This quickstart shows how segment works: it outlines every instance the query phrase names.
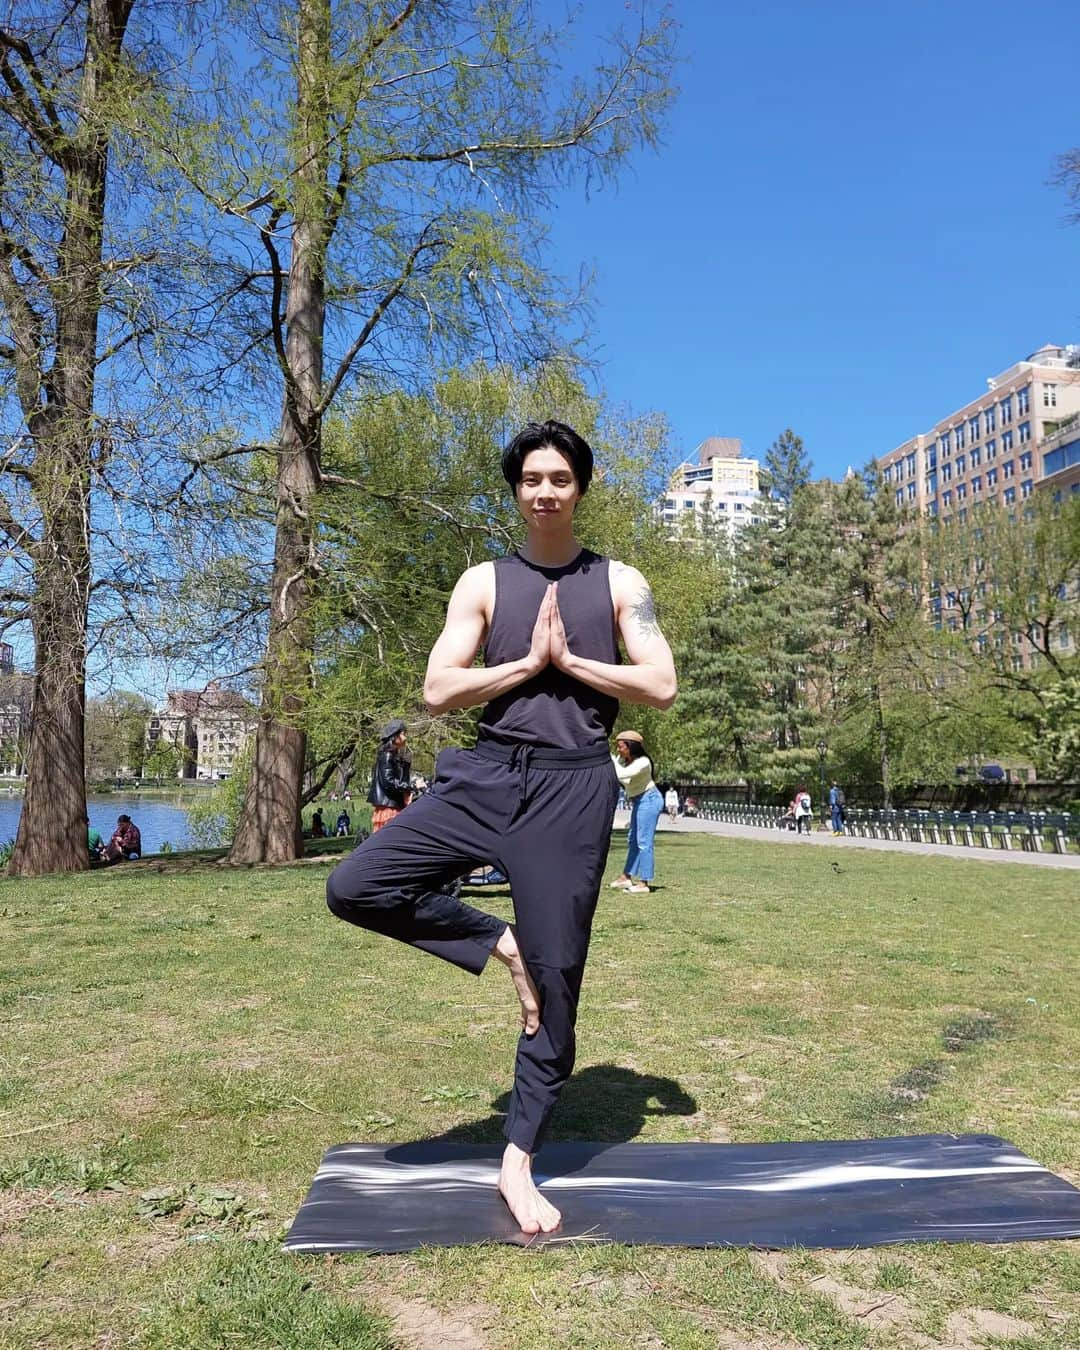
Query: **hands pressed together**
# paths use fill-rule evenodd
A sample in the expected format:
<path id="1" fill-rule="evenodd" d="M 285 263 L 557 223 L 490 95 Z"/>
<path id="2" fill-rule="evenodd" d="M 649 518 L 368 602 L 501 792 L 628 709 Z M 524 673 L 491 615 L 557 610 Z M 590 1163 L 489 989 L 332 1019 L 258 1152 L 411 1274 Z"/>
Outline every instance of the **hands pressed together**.
<path id="1" fill-rule="evenodd" d="M 557 599 L 557 583 L 551 583 L 547 587 L 539 609 L 532 636 L 529 658 L 533 674 L 538 673 L 550 664 L 567 671 L 572 658 L 568 648 L 565 630 Z"/>

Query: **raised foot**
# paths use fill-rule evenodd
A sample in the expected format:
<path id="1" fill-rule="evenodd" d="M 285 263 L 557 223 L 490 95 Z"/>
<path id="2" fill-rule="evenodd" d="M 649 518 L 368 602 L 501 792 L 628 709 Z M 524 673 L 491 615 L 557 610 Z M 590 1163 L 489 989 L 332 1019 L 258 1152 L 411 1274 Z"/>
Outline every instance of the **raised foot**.
<path id="1" fill-rule="evenodd" d="M 512 926 L 508 926 L 501 935 L 493 953 L 509 970 L 521 1007 L 521 1020 L 523 1029 L 527 1035 L 534 1035 L 540 1027 L 540 998 L 535 985 L 523 961 Z"/>
<path id="2" fill-rule="evenodd" d="M 505 1151 L 499 1178 L 499 1191 L 523 1233 L 531 1235 L 556 1231 L 561 1223 L 561 1213 L 543 1197 L 536 1187 L 532 1177 L 530 1155 L 510 1144 Z"/>

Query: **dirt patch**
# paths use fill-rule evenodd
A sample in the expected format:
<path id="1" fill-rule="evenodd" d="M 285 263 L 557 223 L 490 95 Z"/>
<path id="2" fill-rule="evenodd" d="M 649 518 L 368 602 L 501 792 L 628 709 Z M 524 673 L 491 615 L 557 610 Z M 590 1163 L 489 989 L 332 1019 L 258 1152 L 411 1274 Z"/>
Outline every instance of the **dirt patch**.
<path id="1" fill-rule="evenodd" d="M 439 1310 L 422 1301 L 384 1294 L 377 1298 L 378 1307 L 394 1322 L 395 1329 L 407 1350 L 488 1350 L 490 1343 L 485 1333 L 497 1323 L 499 1314 L 497 1309 L 489 1305 L 476 1304 L 460 1305 L 448 1311 Z"/>
<path id="2" fill-rule="evenodd" d="M 716 1342 L 717 1350 L 806 1350 L 801 1345 L 784 1338 L 766 1337 L 726 1331 L 719 1333 Z"/>
<path id="3" fill-rule="evenodd" d="M 1002 1019 L 992 1014 L 980 1012 L 951 1019 L 942 1030 L 942 1043 L 946 1052 L 957 1053 L 969 1049 L 980 1043 L 1001 1037 L 1007 1029 Z"/>
<path id="4" fill-rule="evenodd" d="M 947 1324 L 945 1350 L 970 1350 L 974 1347 L 983 1345 L 988 1338 L 993 1337 L 1005 1340 L 1017 1339 L 1035 1334 L 1036 1329 L 1032 1324 L 991 1310 L 968 1308 L 950 1315 Z"/>

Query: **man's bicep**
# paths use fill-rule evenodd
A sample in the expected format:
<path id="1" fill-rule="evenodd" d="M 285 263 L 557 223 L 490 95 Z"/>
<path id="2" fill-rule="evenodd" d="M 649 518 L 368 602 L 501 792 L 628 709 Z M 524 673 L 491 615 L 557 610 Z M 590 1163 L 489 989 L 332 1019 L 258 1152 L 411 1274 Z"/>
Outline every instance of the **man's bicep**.
<path id="1" fill-rule="evenodd" d="M 618 618 L 619 629 L 628 658 L 634 664 L 650 664 L 665 667 L 672 664 L 672 654 L 668 643 L 662 632 L 652 591 L 645 579 L 637 569 L 626 567 L 619 579 L 619 595 Z"/>
<path id="2" fill-rule="evenodd" d="M 428 671 L 449 667 L 468 669 L 473 663 L 483 638 L 486 624 L 482 600 L 482 593 L 474 578 L 461 577 L 451 597 L 443 630 L 433 646 L 428 663 Z"/>

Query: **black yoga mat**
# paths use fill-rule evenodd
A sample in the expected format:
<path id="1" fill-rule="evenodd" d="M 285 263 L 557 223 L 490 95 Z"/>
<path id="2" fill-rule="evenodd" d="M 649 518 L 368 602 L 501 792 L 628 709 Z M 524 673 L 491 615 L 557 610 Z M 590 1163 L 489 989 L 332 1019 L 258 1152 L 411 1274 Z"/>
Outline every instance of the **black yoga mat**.
<path id="1" fill-rule="evenodd" d="M 529 1245 L 574 1241 L 686 1246 L 851 1247 L 906 1241 L 1016 1241 L 1080 1236 L 1080 1192 L 1002 1139 L 987 1135 L 929 1135 L 872 1140 L 766 1144 L 552 1143 L 537 1154 L 533 1171 L 545 1195 L 563 1214 L 563 1227 L 553 1235 L 528 1237 L 519 1231 L 496 1191 L 501 1146 L 424 1143 L 400 1145 L 346 1144 L 329 1149 L 283 1246 L 295 1252 L 389 1252 L 490 1241 Z"/>

